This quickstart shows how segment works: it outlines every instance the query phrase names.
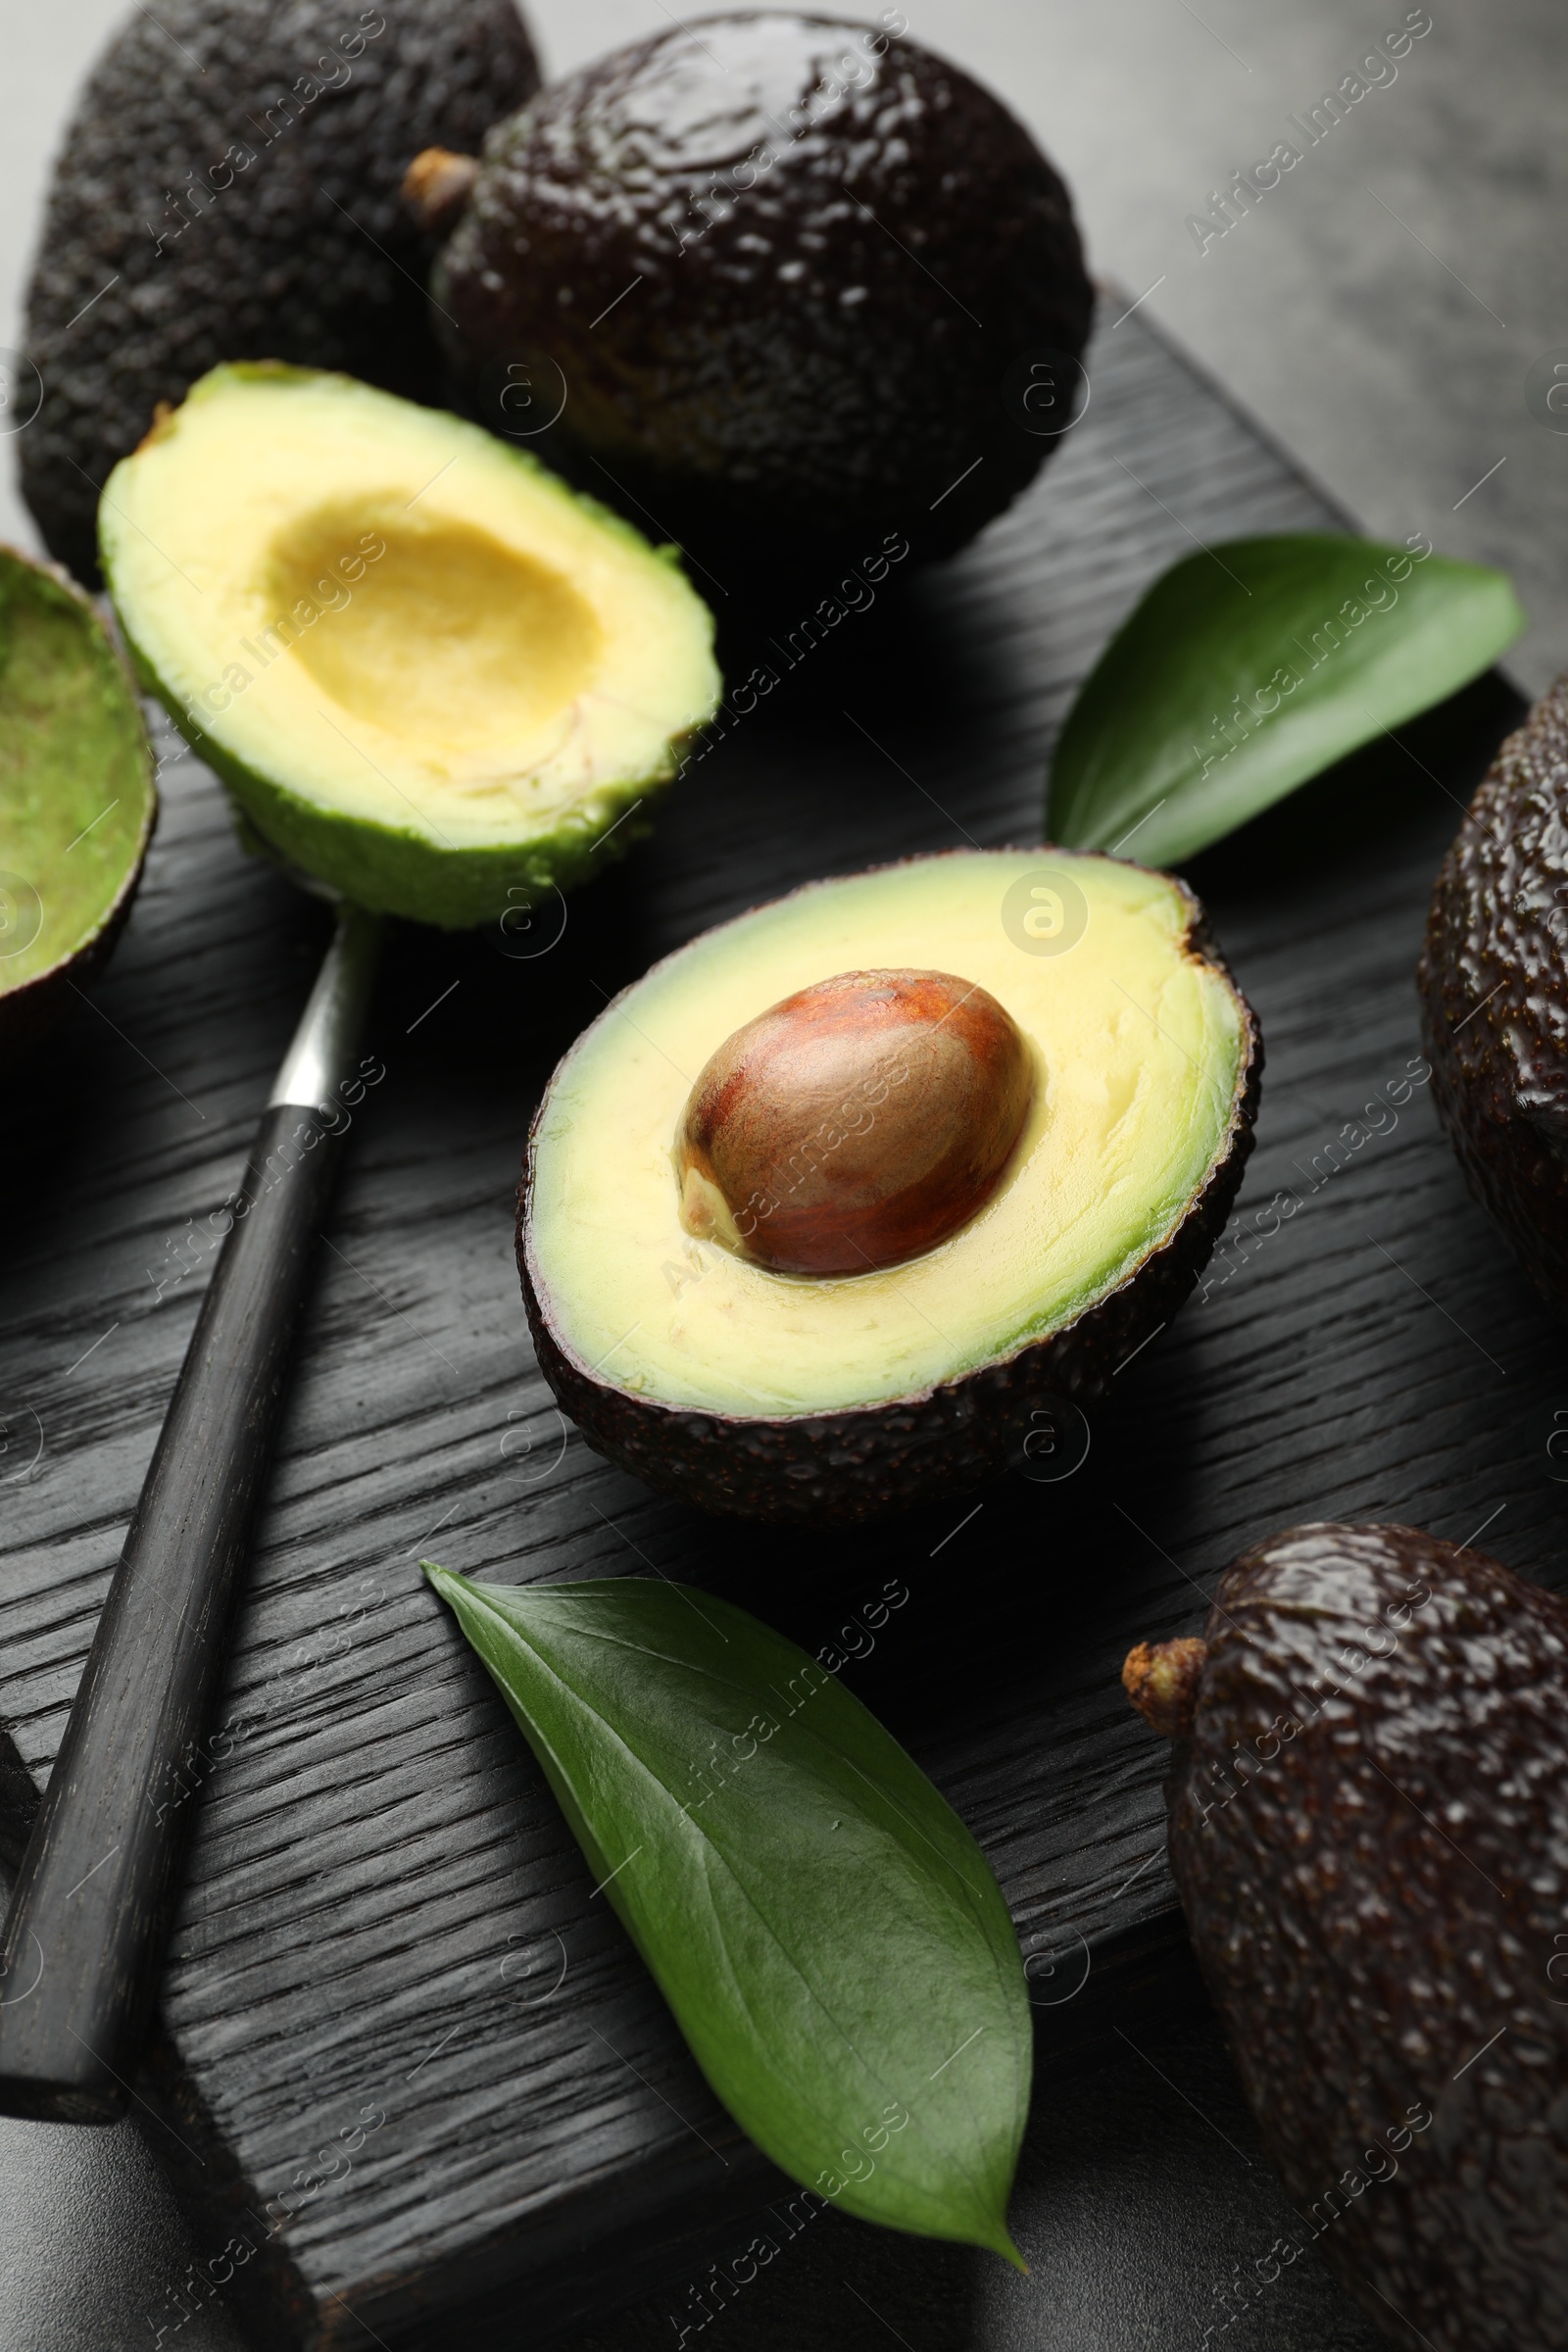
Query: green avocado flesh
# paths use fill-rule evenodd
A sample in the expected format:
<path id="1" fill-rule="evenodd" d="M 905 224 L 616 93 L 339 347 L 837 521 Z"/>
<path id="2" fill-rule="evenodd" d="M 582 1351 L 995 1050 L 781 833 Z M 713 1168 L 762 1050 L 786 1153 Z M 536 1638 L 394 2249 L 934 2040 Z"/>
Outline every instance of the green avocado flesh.
<path id="1" fill-rule="evenodd" d="M 215 368 L 111 475 L 99 510 L 103 567 L 137 664 L 270 848 L 364 906 L 454 928 L 478 924 L 584 874 L 604 835 L 674 774 L 683 741 L 712 713 L 718 692 L 710 615 L 667 552 L 482 429 L 343 377 L 261 364 Z"/>
<path id="2" fill-rule="evenodd" d="M 155 802 L 151 757 L 136 692 L 86 599 L 56 575 L 9 550 L 0 549 L 0 997 L 9 996 L 72 961 L 94 944 L 134 886 L 151 830 Z"/>
<path id="3" fill-rule="evenodd" d="M 729 1416 L 812 1414 L 885 1402 L 953 1381 L 1055 1331 L 1101 1300 L 1177 1230 L 1229 1143 L 1239 1078 L 1249 1048 L 1243 1004 L 1222 973 L 1188 948 L 1193 903 L 1169 877 L 1095 856 L 1025 849 L 932 858 L 809 887 L 705 935 L 655 967 L 591 1025 L 558 1069 L 535 1121 L 528 1225 L 529 1274 L 555 1339 L 570 1359 L 620 1389 L 656 1401 Z M 991 992 L 1019 1028 L 1036 1060 L 1033 1105 L 1000 1186 L 970 1222 L 919 1257 L 875 1272 L 821 1280 L 780 1273 L 690 1237 L 681 1224 L 672 1150 L 692 1081 L 730 1032 L 790 994 L 841 971 L 906 967 L 952 971 Z"/>

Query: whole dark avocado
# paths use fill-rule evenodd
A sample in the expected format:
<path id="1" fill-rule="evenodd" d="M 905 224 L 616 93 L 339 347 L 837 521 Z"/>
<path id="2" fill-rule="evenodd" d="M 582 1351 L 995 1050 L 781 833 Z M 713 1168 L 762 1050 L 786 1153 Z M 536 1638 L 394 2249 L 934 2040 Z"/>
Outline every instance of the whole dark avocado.
<path id="1" fill-rule="evenodd" d="M 84 581 L 98 581 L 94 521 L 99 490 L 113 465 L 140 442 L 160 402 L 177 403 L 193 381 L 220 361 L 275 359 L 345 371 L 413 397 L 435 398 L 441 370 L 420 290 L 434 247 L 413 221 L 398 193 L 410 152 L 428 143 L 470 144 L 539 86 L 533 51 L 512 0 L 385 0 L 363 10 L 326 0 L 161 0 L 156 12 L 136 11 L 101 56 L 63 138 L 28 296 L 24 368 L 16 402 L 41 405 L 18 442 L 23 491 L 51 551 Z"/>
<path id="2" fill-rule="evenodd" d="M 1503 745 L 1475 797 L 1438 876 L 1419 971 L 1427 1054 L 1433 1066 L 1435 1099 L 1474 1195 L 1501 1226 L 1530 1279 L 1555 1313 L 1568 1320 L 1568 676 L 1555 684 Z"/>
<path id="3" fill-rule="evenodd" d="M 1024 127 L 967 74 L 905 37 L 836 19 L 763 13 L 704 18 L 624 47 L 549 90 L 494 133 L 432 284 L 436 303 L 456 323 L 455 357 L 471 394 L 497 429 L 528 431 L 564 401 L 551 455 L 604 496 L 718 563 L 721 550 L 746 583 L 795 552 L 835 551 L 897 529 L 926 558 L 959 548 L 1034 478 L 1068 409 L 1093 307 L 1066 189 Z M 437 216 L 459 182 L 435 173 Z"/>
<path id="4" fill-rule="evenodd" d="M 1392 2341 L 1436 2352 L 1561 2352 L 1568 2322 L 1568 1603 L 1485 1556 L 1401 1526 L 1318 1524 L 1283 1532 L 1245 1553 L 1220 1580 L 1203 1642 L 1139 1645 L 1123 1673 L 1135 1704 L 1175 1738 L 1170 1852 L 1195 1946 L 1268 2152 L 1302 2219 L 1292 2246 L 1314 2245 Z"/>

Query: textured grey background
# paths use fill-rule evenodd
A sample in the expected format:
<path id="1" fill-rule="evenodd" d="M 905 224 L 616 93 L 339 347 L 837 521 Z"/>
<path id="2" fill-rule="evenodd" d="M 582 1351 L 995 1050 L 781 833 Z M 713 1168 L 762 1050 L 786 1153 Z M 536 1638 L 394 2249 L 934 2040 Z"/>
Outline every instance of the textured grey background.
<path id="1" fill-rule="evenodd" d="M 1432 31 L 1241 223 L 1200 255 L 1186 221 L 1235 171 L 1262 157 L 1406 10 L 1341 0 L 909 0 L 910 30 L 988 79 L 1030 123 L 1074 186 L 1094 267 L 1143 296 L 1148 316 L 1175 336 L 1375 533 L 1428 531 L 1444 550 L 1509 565 L 1536 623 L 1509 665 L 1532 691 L 1552 675 L 1568 643 L 1568 442 L 1532 419 L 1524 378 L 1540 353 L 1568 343 L 1568 248 L 1558 231 L 1568 190 L 1568 150 L 1559 134 L 1567 77 L 1559 10 L 1548 0 L 1431 0 Z M 883 2341 L 941 2351 L 1200 2352 L 1236 2266 L 1265 2254 L 1287 2219 L 1210 2026 L 1199 2023 L 1042 2101 L 1020 2181 L 1017 2231 L 1034 2267 L 1027 2281 L 827 2217 L 699 2338 L 708 2352 L 822 2351 Z M 238 2340 L 213 2308 L 181 2321 L 177 2290 L 190 2249 L 134 2123 L 100 2134 L 0 2123 L 0 2352 L 142 2352 L 160 2342 L 183 2352 L 227 2352 Z M 79 74 L 122 10 L 121 0 L 74 0 L 59 11 L 0 0 L 4 135 L 0 140 L 0 347 L 18 342 L 21 296 L 49 163 Z M 1362 2352 L 1371 2341 L 1309 2255 L 1226 2331 L 1235 2352 Z M 661 0 L 535 0 L 530 13 L 551 74 L 667 20 Z M 596 2352 L 675 2344 L 677 2299 L 648 2307 L 595 2341 Z M 34 543 L 5 464 L 0 479 L 0 537 Z"/>

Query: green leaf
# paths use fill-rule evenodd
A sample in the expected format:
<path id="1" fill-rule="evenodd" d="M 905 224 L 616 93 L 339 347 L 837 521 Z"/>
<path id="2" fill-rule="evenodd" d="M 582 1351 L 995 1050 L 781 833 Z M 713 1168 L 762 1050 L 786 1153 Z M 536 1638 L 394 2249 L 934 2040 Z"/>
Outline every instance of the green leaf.
<path id="1" fill-rule="evenodd" d="M 1031 2077 L 1031 2017 L 1019 1947 L 1003 1896 L 973 1838 L 905 1751 L 833 1675 L 757 1619 L 699 1591 L 642 1578 L 510 1587 L 476 1583 L 425 1561 L 424 1573 L 453 1610 L 535 1752 L 599 1883 L 625 1924 L 713 2090 L 750 2136 L 784 2172 L 867 2221 L 990 2247 L 1022 2266 L 1005 2229 L 1005 2211 L 1026 2118 Z"/>
<path id="2" fill-rule="evenodd" d="M 1171 865 L 1217 840 L 1358 746 L 1444 699 L 1488 667 L 1527 623 L 1510 581 L 1503 571 L 1347 536 L 1296 534 L 1232 541 L 1180 561 L 1156 581 L 1110 643 L 1077 696 L 1058 740 L 1050 782 L 1048 836 L 1061 846 L 1124 851 L 1145 864 Z"/>

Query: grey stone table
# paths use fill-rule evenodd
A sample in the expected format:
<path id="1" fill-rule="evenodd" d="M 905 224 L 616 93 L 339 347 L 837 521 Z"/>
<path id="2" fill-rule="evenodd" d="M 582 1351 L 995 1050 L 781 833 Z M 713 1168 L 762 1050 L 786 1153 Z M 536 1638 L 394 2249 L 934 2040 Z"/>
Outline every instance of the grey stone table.
<path id="1" fill-rule="evenodd" d="M 1393 86 L 1370 93 L 1262 210 L 1200 250 L 1189 218 L 1210 211 L 1210 193 L 1352 65 L 1366 28 L 1346 0 L 1294 8 L 1209 0 L 1200 19 L 1177 0 L 1132 0 L 1098 11 L 1038 1 L 935 0 L 911 29 L 975 66 L 1028 118 L 1074 180 L 1096 265 L 1125 279 L 1149 316 L 1179 334 L 1373 530 L 1429 529 L 1444 547 L 1511 563 L 1542 621 L 1517 665 L 1530 684 L 1553 667 L 1568 616 L 1552 561 L 1568 507 L 1568 450 L 1528 416 L 1521 386 L 1531 359 L 1554 342 L 1556 158 L 1546 124 L 1559 97 L 1541 5 L 1437 18 Z M 580 2352 L 699 2340 L 719 2347 L 847 2347 L 893 2337 L 916 2352 L 1027 2345 L 1095 2352 L 1200 2345 L 1223 2321 L 1239 2352 L 1348 2352 L 1372 2340 L 1310 2255 L 1243 2317 L 1229 2286 L 1288 2225 L 1213 2029 L 1196 2002 L 1191 2019 L 1060 2084 L 1035 2127 L 1020 2177 L 1016 2231 L 1033 2267 L 1028 2281 L 1001 2278 L 963 2254 L 890 2238 L 824 2215 L 717 2316 L 703 2269 L 582 2340 Z M 105 2352 L 159 2343 L 211 2352 L 238 2343 L 224 2312 L 183 2289 L 194 2250 L 136 2122 L 102 2134 L 0 2124 L 0 2352 Z M 15 292 L 44 163 L 74 81 L 115 8 L 78 0 L 67 22 L 8 3 L 0 18 L 8 74 L 0 304 Z M 635 0 L 534 7 L 552 71 L 663 20 Z M 24 518 L 2 514 L 0 535 L 24 536 Z"/>

